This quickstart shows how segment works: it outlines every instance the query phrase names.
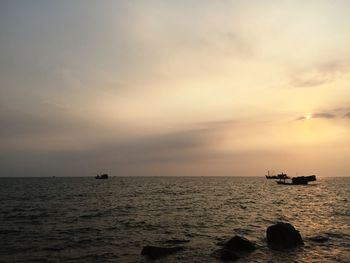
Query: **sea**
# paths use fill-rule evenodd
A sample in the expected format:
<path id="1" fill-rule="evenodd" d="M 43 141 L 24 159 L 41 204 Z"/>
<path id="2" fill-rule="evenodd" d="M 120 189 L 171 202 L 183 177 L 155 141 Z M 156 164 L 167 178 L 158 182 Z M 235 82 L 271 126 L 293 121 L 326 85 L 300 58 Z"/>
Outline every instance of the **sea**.
<path id="1" fill-rule="evenodd" d="M 147 245 L 167 247 L 182 246 L 184 250 L 157 260 L 154 262 L 221 262 L 213 254 L 224 241 L 236 235 L 242 236 L 254 242 L 258 248 L 253 252 L 242 255 L 238 262 L 350 262 L 350 178 L 321 178 L 309 185 L 279 185 L 273 180 L 267 180 L 262 177 L 111 177 L 106 180 L 97 180 L 92 177 L 73 178 L 65 177 L 54 178 L 0 178 L 0 262 L 153 262 L 141 255 L 142 248 Z M 305 242 L 304 246 L 289 250 L 277 251 L 270 249 L 266 243 L 266 231 L 267 227 L 278 222 L 289 222 L 299 231 Z M 323 237 L 323 242 L 314 242 L 313 237 Z"/>

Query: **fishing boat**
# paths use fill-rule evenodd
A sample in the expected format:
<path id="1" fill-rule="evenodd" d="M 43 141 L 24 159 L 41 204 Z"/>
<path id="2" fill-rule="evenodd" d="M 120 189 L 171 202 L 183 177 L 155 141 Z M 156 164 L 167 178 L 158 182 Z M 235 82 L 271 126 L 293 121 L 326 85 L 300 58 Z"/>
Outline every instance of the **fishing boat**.
<path id="1" fill-rule="evenodd" d="M 103 174 L 99 175 L 97 175 L 96 174 L 95 179 L 108 179 L 108 174 Z"/>

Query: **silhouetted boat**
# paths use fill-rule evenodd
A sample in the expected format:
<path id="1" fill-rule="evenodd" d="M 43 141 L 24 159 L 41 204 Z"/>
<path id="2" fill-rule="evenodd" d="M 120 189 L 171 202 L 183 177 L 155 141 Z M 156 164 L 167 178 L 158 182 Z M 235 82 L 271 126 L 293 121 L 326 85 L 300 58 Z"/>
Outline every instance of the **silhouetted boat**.
<path id="1" fill-rule="evenodd" d="M 291 180 L 289 181 L 284 180 L 286 179 L 280 179 L 278 182 L 277 180 L 277 184 L 292 185 L 307 185 L 308 183 L 309 182 L 316 181 L 316 177 L 315 175 L 312 175 L 308 176 L 300 176 L 291 178 Z"/>
<path id="2" fill-rule="evenodd" d="M 97 175 L 96 174 L 95 179 L 108 179 L 108 174 L 103 174 L 99 175 Z"/>
<path id="3" fill-rule="evenodd" d="M 270 171 L 268 171 L 268 175 L 265 175 L 266 179 L 289 179 L 289 178 L 286 173 L 285 175 L 283 172 L 279 174 L 275 175 L 270 175 Z"/>

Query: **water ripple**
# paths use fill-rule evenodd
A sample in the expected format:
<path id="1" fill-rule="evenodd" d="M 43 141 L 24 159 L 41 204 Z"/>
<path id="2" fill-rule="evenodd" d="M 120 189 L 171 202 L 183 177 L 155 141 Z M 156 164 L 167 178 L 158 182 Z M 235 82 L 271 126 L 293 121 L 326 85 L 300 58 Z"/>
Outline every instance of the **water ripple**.
<path id="1" fill-rule="evenodd" d="M 137 178 L 115 177 L 103 182 L 90 178 L 32 178 L 0 179 L 0 262 L 123 262 L 147 262 L 140 254 L 142 247 L 147 244 L 162 245 L 182 245 L 187 248 L 182 252 L 166 258 L 166 262 L 216 262 L 210 255 L 217 248 L 217 244 L 235 235 L 242 235 L 256 242 L 261 248 L 243 258 L 244 262 L 346 262 L 350 257 L 350 231 L 349 222 L 350 208 L 348 200 L 350 191 L 350 178 L 322 179 L 313 186 L 281 186 L 262 178 L 216 177 Z M 297 250 L 284 253 L 272 251 L 266 247 L 265 233 L 267 226 L 279 221 L 287 221 L 293 224 L 301 233 L 305 240 L 305 246 Z M 308 237 L 324 236 L 328 241 L 317 243 Z"/>

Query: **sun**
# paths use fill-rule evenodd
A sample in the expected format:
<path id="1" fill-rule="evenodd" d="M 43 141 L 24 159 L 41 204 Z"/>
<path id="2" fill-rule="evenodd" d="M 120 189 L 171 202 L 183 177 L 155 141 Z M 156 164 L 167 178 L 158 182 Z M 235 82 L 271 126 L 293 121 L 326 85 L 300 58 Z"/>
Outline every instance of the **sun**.
<path id="1" fill-rule="evenodd" d="M 312 115 L 308 114 L 310 115 L 306 115 L 305 118 L 306 119 L 308 120 L 312 118 Z"/>

